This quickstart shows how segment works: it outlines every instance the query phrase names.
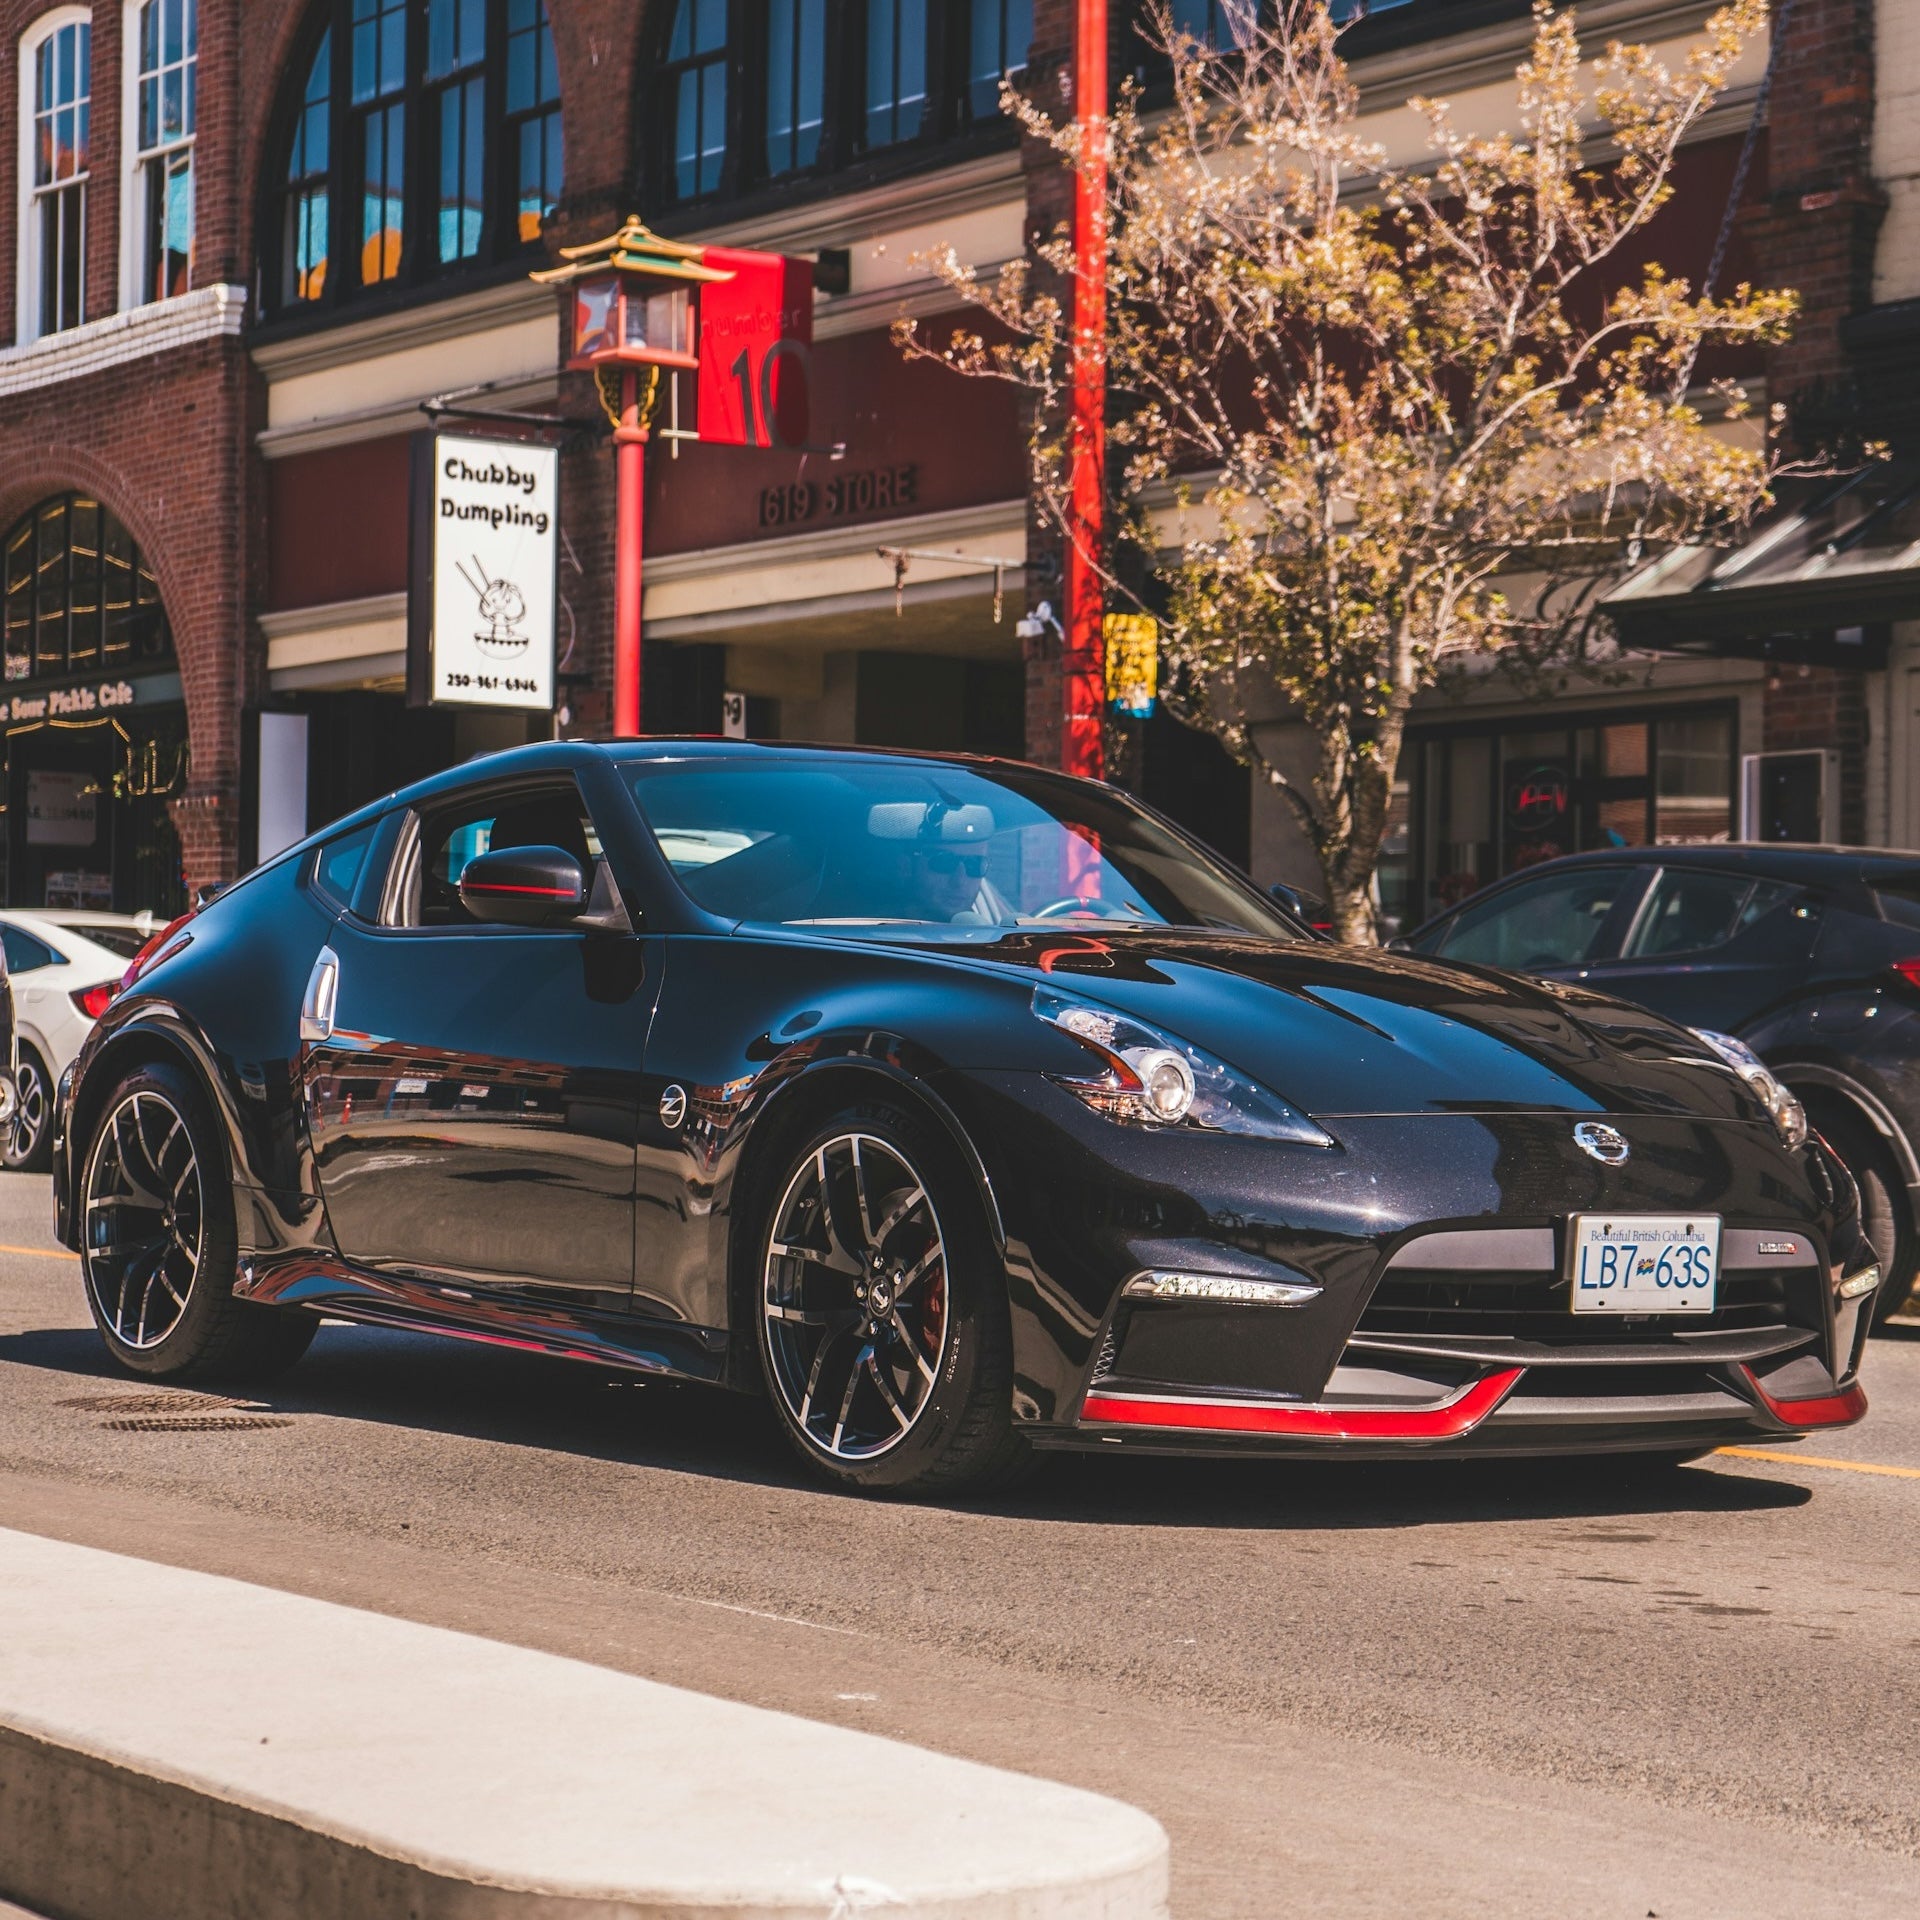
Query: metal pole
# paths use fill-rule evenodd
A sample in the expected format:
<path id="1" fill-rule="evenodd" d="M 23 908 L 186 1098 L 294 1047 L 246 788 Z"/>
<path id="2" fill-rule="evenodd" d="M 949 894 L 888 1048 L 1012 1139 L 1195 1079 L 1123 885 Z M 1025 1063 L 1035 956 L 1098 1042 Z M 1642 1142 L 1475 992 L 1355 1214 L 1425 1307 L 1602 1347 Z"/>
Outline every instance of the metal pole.
<path id="1" fill-rule="evenodd" d="M 622 370 L 620 423 L 615 431 L 617 498 L 613 712 L 613 737 L 635 738 L 641 733 L 642 637 L 642 547 L 644 500 L 644 454 L 648 433 L 642 422 L 639 377 L 633 370 Z"/>
<path id="2" fill-rule="evenodd" d="M 1067 630 L 1062 765 L 1069 772 L 1099 777 L 1104 769 L 1102 724 L 1105 693 L 1103 621 L 1104 591 L 1100 571 L 1104 535 L 1106 250 L 1107 216 L 1108 0 L 1077 0 L 1073 99 L 1080 151 L 1074 202 L 1075 273 L 1070 438 L 1071 527 L 1066 560 Z"/>

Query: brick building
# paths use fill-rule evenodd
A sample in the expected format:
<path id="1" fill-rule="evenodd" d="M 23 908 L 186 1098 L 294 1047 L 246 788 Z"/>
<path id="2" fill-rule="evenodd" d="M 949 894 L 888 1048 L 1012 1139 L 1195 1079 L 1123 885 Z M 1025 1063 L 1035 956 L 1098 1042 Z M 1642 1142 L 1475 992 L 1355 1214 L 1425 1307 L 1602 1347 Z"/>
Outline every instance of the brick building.
<path id="1" fill-rule="evenodd" d="M 984 269 L 1023 252 L 1065 212 L 1065 180 L 997 112 L 1002 68 L 1054 87 L 1071 51 L 1072 0 L 0 0 L 0 510 L 6 643 L 5 898 L 162 907 L 256 856 L 265 794 L 316 823 L 409 776 L 551 728 L 590 733 L 608 724 L 613 490 L 604 435 L 583 431 L 563 454 L 561 697 L 557 716 L 423 710 L 405 704 L 409 446 L 429 400 L 598 421 L 591 384 L 561 372 L 560 310 L 527 273 L 636 210 L 667 235 L 814 256 L 813 441 L 830 454 L 687 446 L 650 457 L 645 607 L 647 725 L 716 732 L 730 692 L 757 733 L 1052 755 L 1057 749 L 1058 655 L 1013 631 L 1029 597 L 1060 599 L 1058 550 L 1029 509 L 1020 421 L 1008 396 L 899 359 L 886 330 L 902 311 L 936 318 L 949 303 L 915 258 L 945 243 Z M 1385 887 L 1404 914 L 1535 849 L 1501 799 L 1513 768 L 1559 768 L 1579 800 L 1564 836 L 1737 831 L 1741 758 L 1802 739 L 1842 748 L 1835 832 L 1920 839 L 1884 746 L 1888 669 L 1664 645 L 1625 692 L 1573 686 L 1548 718 L 1488 685 L 1462 704 L 1424 709 Z M 1749 172 L 1728 274 L 1798 283 L 1812 296 L 1801 338 L 1765 375 L 1769 389 L 1840 405 L 1864 353 L 1899 363 L 1905 335 L 1845 332 L 1920 295 L 1919 161 L 1874 105 L 1874 39 L 1912 31 L 1913 1 L 1796 0 L 1769 134 Z M 1378 0 L 1349 42 L 1371 109 L 1429 90 L 1497 119 L 1528 27 L 1525 0 Z M 1163 718 L 1151 723 L 1136 778 L 1264 879 L 1312 879 L 1286 821 L 1215 748 Z M 1718 235 L 1766 60 L 1761 48 L 1687 159 L 1666 253 L 1685 272 Z M 1594 31 L 1680 43 L 1710 10 L 1689 0 L 1597 0 L 1582 11 Z M 1119 0 L 1114 66 L 1155 78 Z M 1219 0 L 1179 0 L 1185 24 L 1221 32 Z"/>

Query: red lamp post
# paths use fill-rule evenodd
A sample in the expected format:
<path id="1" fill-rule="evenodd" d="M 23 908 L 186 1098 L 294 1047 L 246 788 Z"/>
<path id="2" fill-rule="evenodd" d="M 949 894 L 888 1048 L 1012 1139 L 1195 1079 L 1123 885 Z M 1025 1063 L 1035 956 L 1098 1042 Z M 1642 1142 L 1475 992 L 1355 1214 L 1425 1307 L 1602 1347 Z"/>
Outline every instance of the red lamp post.
<path id="1" fill-rule="evenodd" d="M 1071 374 L 1069 539 L 1066 560 L 1067 629 L 1065 654 L 1062 762 L 1065 771 L 1097 777 L 1104 771 L 1103 706 L 1105 696 L 1103 547 L 1104 533 L 1107 266 L 1108 0 L 1076 0 L 1073 96 L 1079 148 L 1074 207 L 1075 275 Z"/>
<path id="2" fill-rule="evenodd" d="M 614 235 L 589 245 L 561 250 L 563 265 L 531 275 L 537 281 L 572 288 L 568 370 L 595 373 L 603 405 L 613 423 L 617 480 L 613 724 L 614 737 L 637 737 L 642 719 L 642 548 L 647 420 L 660 368 L 698 371 L 700 289 L 733 278 L 730 272 L 702 265 L 702 250 L 663 240 L 631 216 Z"/>

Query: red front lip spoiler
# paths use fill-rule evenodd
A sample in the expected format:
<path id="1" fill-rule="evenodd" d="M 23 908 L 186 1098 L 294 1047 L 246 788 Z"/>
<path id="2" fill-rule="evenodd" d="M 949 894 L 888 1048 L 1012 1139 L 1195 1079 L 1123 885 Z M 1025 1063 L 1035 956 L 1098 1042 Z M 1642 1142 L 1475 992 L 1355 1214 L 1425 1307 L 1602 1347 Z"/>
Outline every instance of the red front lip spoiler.
<path id="1" fill-rule="evenodd" d="M 1767 1413 L 1786 1427 L 1800 1429 L 1829 1428 L 1853 1424 L 1864 1416 L 1869 1405 L 1863 1388 L 1858 1382 L 1838 1393 L 1809 1399 L 1776 1399 L 1770 1394 L 1750 1368 L 1743 1365 L 1740 1370 L 1750 1388 Z"/>
<path id="2" fill-rule="evenodd" d="M 1515 1366 L 1475 1380 L 1447 1401 L 1419 1408 L 1346 1407 L 1167 1396 L 1117 1396 L 1091 1392 L 1083 1403 L 1081 1418 L 1085 1423 L 1343 1440 L 1444 1440 L 1462 1436 L 1490 1414 L 1520 1378 L 1524 1369 Z"/>

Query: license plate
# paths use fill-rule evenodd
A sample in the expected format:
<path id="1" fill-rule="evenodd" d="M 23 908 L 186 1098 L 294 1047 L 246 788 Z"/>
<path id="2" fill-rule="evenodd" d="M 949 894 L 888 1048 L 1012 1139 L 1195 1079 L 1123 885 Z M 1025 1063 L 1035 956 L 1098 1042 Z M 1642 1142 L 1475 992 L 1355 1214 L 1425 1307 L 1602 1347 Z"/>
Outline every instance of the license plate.
<path id="1" fill-rule="evenodd" d="M 1572 1309 L 1575 1313 L 1652 1314 L 1709 1313 L 1715 1306 L 1721 1223 L 1717 1216 L 1580 1214 L 1568 1219 L 1568 1241 Z"/>

